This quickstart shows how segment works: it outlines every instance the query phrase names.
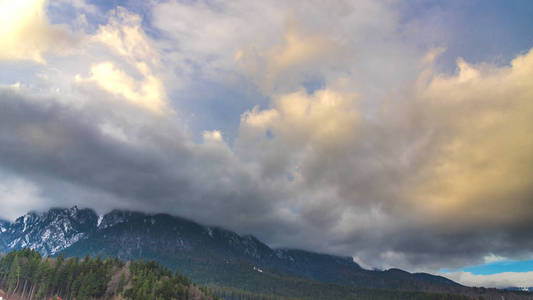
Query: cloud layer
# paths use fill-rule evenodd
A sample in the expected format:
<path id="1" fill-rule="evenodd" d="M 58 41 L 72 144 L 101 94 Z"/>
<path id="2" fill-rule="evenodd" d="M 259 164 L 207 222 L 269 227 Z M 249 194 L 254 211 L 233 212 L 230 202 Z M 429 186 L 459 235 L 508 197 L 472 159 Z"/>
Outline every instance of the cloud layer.
<path id="1" fill-rule="evenodd" d="M 455 273 L 450 273 L 440 274 L 467 286 L 491 287 L 502 288 L 516 287 L 525 288 L 530 288 L 533 284 L 533 272 L 505 272 L 487 275 L 478 275 L 467 272 L 459 272 Z"/>
<path id="2" fill-rule="evenodd" d="M 454 73 L 443 72 L 437 62 L 446 48 L 427 44 L 413 33 L 413 22 L 407 22 L 399 5 L 373 1 L 287 4 L 283 2 L 153 2 L 144 21 L 132 8 L 115 7 L 104 14 L 80 1 L 63 4 L 99 23 L 90 25 L 73 16 L 67 24 L 51 25 L 44 1 L 23 2 L 40 17 L 36 19 L 12 18 L 0 33 L 0 38 L 8 43 L 0 52 L 4 65 L 0 93 L 0 202 L 4 208 L 0 217 L 12 219 L 27 210 L 77 204 L 105 212 L 113 207 L 175 213 L 202 222 L 225 226 L 243 233 L 252 233 L 275 246 L 296 247 L 353 256 L 368 266 L 432 270 L 460 267 L 481 262 L 487 255 L 519 258 L 531 255 L 533 204 L 532 168 L 533 156 L 533 51 L 517 54 L 505 64 L 471 63 L 459 58 Z M 216 128 L 192 128 L 191 119 L 207 120 L 207 109 L 218 111 L 238 124 L 231 134 Z M 239 94 L 214 94 L 191 116 L 192 94 L 202 94 L 211 86 L 223 86 L 227 90 L 239 90 Z M 30 50 L 23 47 L 22 30 L 45 39 Z M 456 273 L 454 278 L 466 283 L 494 280 Z M 20 12 L 13 1 L 1 2 L 13 14 Z M 237 102 L 246 109 L 231 111 L 228 104 Z M 22 60 L 40 62 L 30 67 L 18 63 Z M 78 31 L 76 44 L 71 37 L 75 27 Z M 59 46 L 65 51 L 47 54 Z"/>

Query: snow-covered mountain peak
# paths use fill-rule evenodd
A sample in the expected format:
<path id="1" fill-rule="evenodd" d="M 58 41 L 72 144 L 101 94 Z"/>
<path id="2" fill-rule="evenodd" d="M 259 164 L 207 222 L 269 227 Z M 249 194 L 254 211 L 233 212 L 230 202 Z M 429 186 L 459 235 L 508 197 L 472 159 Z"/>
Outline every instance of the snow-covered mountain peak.
<path id="1" fill-rule="evenodd" d="M 79 209 L 75 206 L 67 209 L 54 208 L 42 213 L 30 212 L 23 216 L 16 219 L 15 222 L 4 227 L 1 238 L 4 244 L 0 243 L 0 251 L 8 251 L 16 249 L 27 248 L 35 249 L 45 256 L 52 255 L 68 247 L 96 229 L 97 216 L 94 211 L 87 209 Z"/>

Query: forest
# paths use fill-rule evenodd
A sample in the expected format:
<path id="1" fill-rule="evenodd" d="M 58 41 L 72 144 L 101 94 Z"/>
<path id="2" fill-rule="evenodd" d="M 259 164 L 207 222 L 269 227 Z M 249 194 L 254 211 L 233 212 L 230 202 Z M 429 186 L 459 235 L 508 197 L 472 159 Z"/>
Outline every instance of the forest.
<path id="1" fill-rule="evenodd" d="M 37 251 L 26 249 L 16 251 L 12 251 L 0 259 L 0 286 L 7 299 L 116 299 L 122 298 L 139 300 L 144 299 L 190 299 L 189 294 L 194 294 L 190 280 L 184 276 L 164 268 L 154 262 L 124 262 L 116 258 L 86 257 L 82 259 L 76 257 L 66 259 L 62 254 L 55 258 L 43 258 Z M 211 299 L 207 297 L 195 298 L 200 299 Z M 196 294 L 202 294 L 198 290 Z"/>
<path id="2" fill-rule="evenodd" d="M 146 299 L 163 300 L 298 300 L 309 299 L 419 299 L 452 300 L 473 299 L 466 296 L 457 295 L 356 288 L 351 287 L 328 285 L 306 281 L 300 281 L 299 288 L 294 289 L 294 283 L 288 282 L 286 290 L 279 290 L 274 294 L 260 294 L 233 288 L 213 285 L 199 287 L 177 271 L 172 271 L 153 261 L 123 261 L 116 257 L 112 258 L 92 257 L 88 255 L 81 259 L 77 257 L 67 258 L 62 254 L 54 258 L 43 257 L 36 250 L 24 249 L 10 252 L 0 258 L 0 297 L 10 300 L 43 300 L 56 299 L 69 300 L 100 299 L 123 299 L 142 300 Z"/>

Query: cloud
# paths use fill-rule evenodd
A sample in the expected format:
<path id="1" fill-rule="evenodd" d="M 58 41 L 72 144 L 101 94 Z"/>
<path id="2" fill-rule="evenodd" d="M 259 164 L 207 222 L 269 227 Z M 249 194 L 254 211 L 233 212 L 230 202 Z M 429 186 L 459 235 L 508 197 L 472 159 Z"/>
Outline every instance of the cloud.
<path id="1" fill-rule="evenodd" d="M 510 66 L 501 67 L 485 66 L 472 66 L 461 60 L 458 61 L 458 73 L 452 77 L 435 76 L 423 91 L 421 96 L 429 109 L 428 113 L 435 117 L 431 130 L 441 135 L 439 139 L 432 142 L 434 149 L 429 163 L 421 172 L 429 180 L 422 180 L 413 199 L 421 204 L 422 211 L 430 215 L 437 214 L 444 217 L 453 215 L 456 219 L 455 225 L 463 226 L 465 223 L 484 224 L 496 227 L 523 222 L 530 217 L 525 211 L 529 211 L 531 204 L 529 200 L 533 191 L 526 179 L 533 174 L 524 166 L 533 162 L 533 144 L 530 139 L 533 133 L 533 127 L 528 120 L 533 111 L 530 99 L 533 91 L 525 82 L 533 78 L 533 51 L 514 58 Z M 457 223 L 457 216 L 464 222 Z"/>
<path id="2" fill-rule="evenodd" d="M 172 63 L 178 76 L 187 82 L 191 77 L 220 81 L 225 83 L 243 80 L 250 81 L 269 97 L 273 93 L 290 93 L 301 87 L 302 82 L 335 82 L 340 75 L 355 77 L 349 85 L 354 88 L 362 88 L 375 91 L 383 88 L 383 83 L 391 84 L 398 79 L 391 72 L 408 72 L 416 63 L 416 59 L 404 54 L 416 55 L 400 41 L 396 22 L 398 18 L 390 4 L 364 0 L 354 3 L 341 1 L 332 3 L 296 2 L 205 1 L 189 2 L 169 1 L 156 4 L 153 9 L 153 25 L 161 34 L 158 43 L 167 53 L 166 59 Z"/>
<path id="3" fill-rule="evenodd" d="M 203 136 L 204 142 L 221 142 L 223 141 L 222 134 L 221 132 L 217 130 L 212 130 L 214 131 L 205 131 L 203 132 Z"/>
<path id="4" fill-rule="evenodd" d="M 0 40 L 2 44 L 0 51 L 0 60 L 31 60 L 40 63 L 45 63 L 43 56 L 44 52 L 56 51 L 54 52 L 62 51 L 72 46 L 75 40 L 71 32 L 62 25 L 51 25 L 46 15 L 47 0 L 24 0 L 20 1 L 8 0 L 0 2 Z"/>
<path id="5" fill-rule="evenodd" d="M 157 3 L 153 9 L 155 27 L 162 32 L 162 44 L 169 52 L 170 57 L 176 65 L 185 74 L 199 68 L 208 74 L 216 76 L 215 70 L 227 70 L 233 68 L 235 55 L 241 45 L 256 38 L 258 31 L 268 36 L 278 30 L 278 6 L 272 3 L 253 3 L 248 1 L 228 2 L 219 1 L 211 3 L 201 1 L 188 3 L 176 1 L 170 1 L 162 3 Z M 268 25 L 259 21 L 262 16 L 275 22 Z"/>
<path id="6" fill-rule="evenodd" d="M 122 71 L 117 69 L 115 65 L 111 62 L 104 62 L 91 66 L 90 78 L 85 79 L 81 78 L 77 79 L 80 83 L 93 81 L 104 90 L 114 95 L 120 96 L 129 101 L 135 104 L 146 108 L 157 113 L 162 113 L 166 108 L 166 94 L 162 82 L 157 78 L 151 74 L 151 72 L 145 64 L 139 63 L 137 66 L 138 71 L 144 76 L 143 80 L 136 80 Z"/>
<path id="7" fill-rule="evenodd" d="M 444 48 L 427 45 L 413 37 L 393 4 L 370 1 L 347 3 L 216 1 L 191 3 L 170 1 L 153 3 L 144 20 L 126 8 L 113 9 L 87 32 L 76 54 L 46 57 L 48 64 L 8 65 L 0 79 L 10 78 L 0 89 L 0 170 L 12 179 L 3 190 L 34 199 L 26 208 L 66 205 L 94 206 L 102 213 L 114 207 L 173 213 L 255 235 L 275 246 L 296 247 L 357 257 L 366 266 L 407 268 L 411 270 L 439 270 L 504 258 L 526 257 L 531 254 L 531 179 L 532 145 L 533 52 L 518 54 L 508 65 L 474 64 L 459 58 L 455 74 L 443 73 L 438 64 Z M 38 31 L 56 29 L 43 14 L 39 25 L 35 19 L 8 19 Z M 15 218 L 25 207 L 11 198 L 0 198 L 6 218 Z M 44 59 L 48 45 L 37 52 L 17 52 L 32 60 Z M 209 122 L 191 130 L 192 118 L 182 110 Z M 22 2 L 44 13 L 45 2 Z M 92 14 L 99 12 L 74 1 L 75 6 Z M 211 122 L 213 110 L 224 124 Z"/>
<path id="8" fill-rule="evenodd" d="M 32 207 L 37 210 L 45 209 L 49 207 L 49 201 L 41 196 L 39 187 L 33 183 L 23 179 L 12 176 L 8 176 L 4 174 L 0 174 L 0 178 L 2 178 L 2 182 L 0 184 L 0 197 L 4 203 L 8 204 L 10 205 L 4 205 L 0 218 L 12 218 L 12 216 L 19 216 L 27 213 L 28 207 Z"/>
<path id="9" fill-rule="evenodd" d="M 484 263 L 487 264 L 493 263 L 496 262 L 503 261 L 507 260 L 507 258 L 500 256 L 495 255 L 491 253 L 491 254 L 485 256 L 484 259 Z"/>
<path id="10" fill-rule="evenodd" d="M 97 6 L 88 3 L 84 0 L 56 0 L 49 4 L 58 7 L 65 5 L 69 5 L 73 7 L 82 11 L 94 14 L 99 12 L 99 10 Z"/>
<path id="11" fill-rule="evenodd" d="M 118 7 L 112 10 L 107 24 L 99 26 L 97 33 L 92 38 L 93 41 L 103 43 L 119 55 L 131 61 L 146 61 L 146 63 L 158 64 L 158 54 L 154 49 L 149 39 L 146 35 L 141 27 L 142 20 L 140 16 L 132 13 L 122 7 Z"/>
<path id="12" fill-rule="evenodd" d="M 530 51 L 513 59 L 509 65 L 500 67 L 485 64 L 474 66 L 459 59 L 457 73 L 451 76 L 436 74 L 413 95 L 418 99 L 409 104 L 409 111 L 388 108 L 386 116 L 393 118 L 399 113 L 418 128 L 409 130 L 413 139 L 407 142 L 412 145 L 423 143 L 423 156 L 417 155 L 412 163 L 417 163 L 417 169 L 410 171 L 404 195 L 398 195 L 395 200 L 402 203 L 399 199 L 407 199 L 403 203 L 419 222 L 416 226 L 420 228 L 429 226 L 438 239 L 457 245 L 452 252 L 448 247 L 445 255 L 456 255 L 467 252 L 503 255 L 527 255 L 530 246 L 527 222 L 530 217 L 532 188 L 525 178 L 532 175 L 525 166 L 533 159 L 530 140 L 533 130 L 528 120 L 532 113 L 530 100 L 533 90 L 524 83 L 532 79 L 532 63 L 533 55 Z M 424 242 L 416 242 L 417 252 L 424 248 Z M 404 253 L 406 245 L 402 245 L 398 250 Z M 465 263 L 458 258 L 457 265 Z M 425 235 L 426 242 L 432 240 Z M 435 247 L 442 243 L 435 241 Z M 413 242 L 413 237 L 406 240 Z"/>
<path id="13" fill-rule="evenodd" d="M 459 59 L 457 74 L 447 76 L 431 70 L 423 71 L 417 84 L 408 92 L 382 103 L 379 113 L 370 118 L 362 118 L 359 107 L 365 104 L 355 102 L 341 93 L 333 93 L 327 90 L 316 92 L 311 97 L 303 92 L 276 97 L 270 108 L 261 110 L 257 108 L 242 115 L 239 142 L 245 157 L 259 163 L 264 175 L 276 178 L 292 177 L 288 184 L 294 193 L 289 204 L 310 227 L 327 228 L 327 232 L 339 240 L 330 242 L 330 247 L 357 249 L 355 255 L 369 264 L 434 268 L 442 264 L 461 266 L 470 261 L 480 261 L 485 255 L 512 256 L 527 255 L 530 246 L 527 220 L 531 219 L 531 185 L 524 179 L 533 176 L 525 166 L 532 158 L 531 137 L 533 130 L 528 121 L 532 113 L 530 100 L 533 90 L 525 82 L 532 78 L 532 51 L 514 58 L 509 66 L 471 65 Z M 439 252 L 438 261 L 431 253 Z M 457 248 L 443 247 L 453 243 Z"/>
<path id="14" fill-rule="evenodd" d="M 119 99 L 125 100 L 159 114 L 173 111 L 167 104 L 167 95 L 163 80 L 158 76 L 162 68 L 158 53 L 152 45 L 150 39 L 141 27 L 141 17 L 121 7 L 117 7 L 109 13 L 108 23 L 100 25 L 96 33 L 88 38 L 88 46 L 102 46 L 110 52 L 108 61 L 103 61 L 91 64 L 89 76 L 85 78 L 79 74 L 75 76 L 77 84 L 86 85 L 92 83 Z"/>
<path id="15" fill-rule="evenodd" d="M 533 272 L 508 272 L 486 275 L 473 274 L 469 272 L 456 272 L 452 273 L 443 273 L 441 275 L 467 286 L 488 287 L 502 288 L 515 287 L 529 287 L 533 286 Z"/>
<path id="16" fill-rule="evenodd" d="M 102 94 L 85 94 L 92 99 L 78 107 L 50 98 L 28 96 L 12 90 L 3 90 L 0 96 L 0 132 L 2 167 L 6 172 L 17 174 L 35 184 L 47 198 L 56 199 L 53 204 L 64 205 L 78 202 L 82 206 L 96 205 L 99 211 L 106 211 L 113 208 L 125 208 L 149 211 L 167 211 L 171 205 L 173 213 L 191 217 L 206 223 L 223 224 L 232 227 L 250 230 L 261 228 L 267 223 L 286 223 L 273 213 L 262 216 L 262 212 L 270 211 L 280 197 L 275 195 L 282 192 L 267 185 L 260 185 L 256 174 L 238 161 L 216 131 L 208 134 L 209 141 L 204 144 L 195 144 L 175 115 L 162 115 L 155 118 L 150 112 L 123 102 L 111 102 Z M 15 218 L 6 212 L 20 212 L 14 209 L 6 209 L 4 217 Z M 13 207 L 14 203 L 2 200 L 3 205 Z M 223 222 L 224 219 L 233 221 L 229 223 Z M 100 197 L 94 204 L 88 204 Z M 207 211 L 207 206 L 215 208 Z M 146 199 L 151 199 L 149 206 Z"/>
<path id="17" fill-rule="evenodd" d="M 241 118 L 240 134 L 237 144 L 238 151 L 252 155 L 262 163 L 266 173 L 270 173 L 270 176 L 282 176 L 288 172 L 300 179 L 301 164 L 315 155 L 321 155 L 337 149 L 347 147 L 357 136 L 359 121 L 359 116 L 354 95 L 346 95 L 328 90 L 319 90 L 310 95 L 303 91 L 278 96 L 272 103 L 272 108 L 260 111 L 257 106 L 252 110 L 244 113 Z M 287 151 L 279 151 L 283 148 Z"/>
<path id="18" fill-rule="evenodd" d="M 317 70 L 331 68 L 335 66 L 339 67 L 343 64 L 345 55 L 341 46 L 337 44 L 326 36 L 304 32 L 295 21 L 289 18 L 283 33 L 283 40 L 280 44 L 271 46 L 269 49 L 257 49 L 253 44 L 247 48 L 237 50 L 235 59 L 247 75 L 253 78 L 265 93 L 273 93 L 271 91 L 293 89 L 306 80 L 310 80 L 319 76 L 324 76 L 323 71 Z"/>

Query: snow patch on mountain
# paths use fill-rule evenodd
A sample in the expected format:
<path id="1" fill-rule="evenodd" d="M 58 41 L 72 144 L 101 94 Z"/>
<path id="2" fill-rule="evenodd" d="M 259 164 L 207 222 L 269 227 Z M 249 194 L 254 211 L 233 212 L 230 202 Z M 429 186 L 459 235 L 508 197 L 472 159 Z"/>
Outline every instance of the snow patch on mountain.
<path id="1" fill-rule="evenodd" d="M 263 273 L 263 270 L 255 266 L 254 265 L 253 270 L 254 270 L 260 273 Z"/>
<path id="2" fill-rule="evenodd" d="M 68 247 L 96 229 L 97 217 L 93 210 L 85 209 L 80 210 L 75 206 L 68 209 L 52 209 L 44 213 L 31 212 L 15 220 L 16 221 L 8 226 L 2 225 L 2 234 L 0 238 L 6 244 L 5 249 L 0 249 L 7 252 L 15 249 L 30 248 L 39 251 L 42 255 L 47 256 L 53 255 Z"/>

